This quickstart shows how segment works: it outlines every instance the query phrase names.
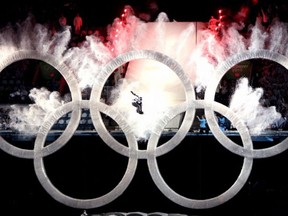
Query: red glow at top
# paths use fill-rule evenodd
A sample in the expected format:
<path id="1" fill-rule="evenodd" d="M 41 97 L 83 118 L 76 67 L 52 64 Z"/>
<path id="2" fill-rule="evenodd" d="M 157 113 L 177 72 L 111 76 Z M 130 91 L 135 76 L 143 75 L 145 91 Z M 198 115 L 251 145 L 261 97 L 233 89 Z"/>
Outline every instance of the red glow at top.
<path id="1" fill-rule="evenodd" d="M 219 8 L 218 13 L 221 14 L 222 12 L 221 8 L 220 10 Z"/>

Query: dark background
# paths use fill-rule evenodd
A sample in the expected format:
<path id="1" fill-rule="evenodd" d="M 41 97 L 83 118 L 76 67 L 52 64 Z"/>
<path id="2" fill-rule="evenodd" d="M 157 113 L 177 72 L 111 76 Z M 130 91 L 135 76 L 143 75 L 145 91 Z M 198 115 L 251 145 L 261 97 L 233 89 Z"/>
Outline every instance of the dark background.
<path id="1" fill-rule="evenodd" d="M 199 1 L 179 0 L 175 1 L 159 0 L 102 0 L 98 1 L 88 0 L 40 0 L 36 1 L 28 0 L 13 0 L 4 2 L 0 15 L 0 24 L 3 28 L 9 23 L 13 23 L 21 21 L 26 18 L 29 14 L 33 14 L 36 18 L 37 22 L 46 23 L 57 22 L 61 13 L 64 13 L 68 19 L 68 25 L 72 23 L 73 18 L 78 11 L 84 20 L 84 26 L 91 28 L 105 28 L 109 24 L 111 24 L 116 17 L 120 17 L 123 11 L 125 5 L 131 5 L 137 17 L 141 13 L 153 14 L 152 21 L 154 21 L 158 13 L 163 12 L 167 14 L 170 21 L 186 22 L 187 21 L 195 21 L 208 22 L 211 16 L 218 17 L 218 9 L 224 9 L 226 16 L 234 17 L 240 10 L 241 7 L 245 5 L 252 11 L 254 7 L 259 13 L 259 8 L 263 8 L 266 12 L 270 11 L 273 15 L 277 14 L 282 20 L 287 21 L 288 2 L 285 0 L 228 0 L 203 0 Z M 158 6 L 158 11 L 154 15 L 149 6 L 151 2 L 155 2 Z M 257 1 L 256 5 L 253 1 Z"/>
<path id="2" fill-rule="evenodd" d="M 69 16 L 74 16 L 76 12 L 80 12 L 85 21 L 93 23 L 94 25 L 105 26 L 111 23 L 115 18 L 120 16 L 125 5 L 129 5 L 132 6 L 136 13 L 145 12 L 149 13 L 149 2 L 154 1 L 152 0 L 102 0 L 98 1 L 84 0 L 53 0 L 47 1 L 43 0 L 33 1 L 28 1 L 15 0 L 11 1 L 6 1 L 5 4 L 2 8 L 0 16 L 1 24 L 4 25 L 9 22 L 15 22 L 24 18 L 30 13 L 34 14 L 41 23 L 53 19 L 58 18 L 60 13 L 64 11 Z M 154 0 L 157 3 L 159 11 L 167 13 L 168 17 L 172 20 L 181 21 L 208 21 L 212 14 L 216 17 L 218 9 L 227 8 L 232 11 L 236 11 L 239 10 L 240 6 L 246 4 L 251 4 L 250 0 L 219 0 L 215 1 L 209 0 L 194 1 L 184 0 L 171 1 L 163 0 Z M 259 0 L 259 2 L 270 2 L 267 0 Z M 277 0 L 272 2 L 275 4 L 277 2 L 281 2 L 281 0 Z"/>
<path id="3" fill-rule="evenodd" d="M 277 216 L 288 215 L 288 177 L 286 172 L 288 161 L 288 152 L 286 151 L 273 157 L 254 160 L 253 167 L 248 180 L 244 186 L 232 199 L 221 205 L 213 208 L 200 210 L 183 207 L 171 201 L 163 195 L 154 183 L 149 173 L 147 162 L 143 159 L 139 160 L 135 175 L 131 183 L 121 196 L 109 203 L 101 207 L 87 210 L 88 214 L 102 214 L 110 212 L 140 212 L 149 213 L 153 212 L 176 213 L 196 216 L 240 215 L 251 216 L 259 216 L 266 215 Z M 189 198 L 204 199 L 222 194 L 233 184 L 240 173 L 243 162 L 243 158 L 227 151 L 213 136 L 196 135 L 187 136 L 180 145 L 168 153 L 158 158 L 157 161 L 161 174 L 169 186 L 178 193 Z M 111 191 L 122 178 L 127 167 L 128 159 L 120 155 L 111 149 L 97 136 L 86 136 L 76 135 L 61 149 L 44 159 L 45 169 L 48 177 L 55 187 L 68 196 L 85 199 L 98 197 Z M 45 216 L 51 215 L 80 216 L 83 210 L 70 207 L 56 201 L 42 187 L 35 174 L 32 159 L 21 159 L 0 151 L 0 162 L 1 176 L 0 180 L 1 190 L 0 199 L 1 197 L 0 209 L 1 215 L 18 215 Z M 265 148 L 278 143 L 283 138 L 273 137 L 273 142 L 258 141 L 254 143 L 255 148 Z M 33 146 L 33 142 L 13 141 L 14 145 L 30 148 Z M 125 136 L 117 136 L 118 140 L 125 145 Z M 159 144 L 171 138 L 165 136 L 160 139 Z M 236 136 L 230 138 L 240 144 L 240 138 Z M 146 145 L 142 143 L 140 148 L 145 149 Z"/>

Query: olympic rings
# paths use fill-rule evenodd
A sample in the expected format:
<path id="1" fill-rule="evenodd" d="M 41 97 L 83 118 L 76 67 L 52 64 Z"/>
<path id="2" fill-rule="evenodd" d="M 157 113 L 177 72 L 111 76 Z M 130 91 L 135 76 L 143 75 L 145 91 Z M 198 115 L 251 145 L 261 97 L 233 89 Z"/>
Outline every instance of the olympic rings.
<path id="1" fill-rule="evenodd" d="M 184 207 L 202 209 L 215 207 L 224 203 L 235 196 L 245 184 L 251 172 L 254 158 L 262 158 L 274 156 L 288 149 L 287 139 L 272 147 L 264 149 L 253 149 L 252 139 L 246 126 L 228 107 L 214 101 L 215 92 L 218 84 L 226 72 L 233 66 L 247 59 L 260 58 L 274 61 L 288 68 L 288 57 L 265 50 L 249 51 L 238 54 L 229 58 L 217 68 L 205 92 L 204 100 L 197 100 L 195 96 L 194 87 L 180 65 L 168 56 L 152 50 L 145 50 L 131 51 L 120 55 L 110 61 L 95 78 L 89 100 L 82 100 L 78 84 L 76 79 L 65 64 L 56 60 L 53 56 L 44 54 L 28 50 L 30 51 L 16 51 L 4 59 L 0 60 L 0 67 L 1 71 L 10 64 L 22 59 L 36 59 L 41 60 L 51 65 L 60 72 L 68 84 L 72 97 L 72 101 L 60 107 L 48 116 L 38 131 L 33 150 L 21 149 L 12 145 L 0 137 L 0 148 L 11 155 L 23 158 L 34 159 L 34 167 L 36 175 L 44 189 L 57 201 L 71 207 L 84 209 L 97 208 L 111 202 L 120 196 L 128 187 L 134 176 L 139 159 L 146 159 L 151 176 L 155 184 L 164 195 L 174 202 Z M 157 163 L 157 157 L 172 151 L 187 135 L 194 120 L 196 109 L 204 109 L 210 129 L 220 144 L 233 153 L 242 156 L 244 159 L 241 171 L 235 182 L 228 190 L 217 196 L 201 200 L 184 197 L 171 189 L 161 176 Z M 185 90 L 185 101 L 169 109 L 161 118 L 152 132 L 148 142 L 147 149 L 143 150 L 138 149 L 137 140 L 124 116 L 113 107 L 100 101 L 101 93 L 106 81 L 116 68 L 127 62 L 137 59 L 148 59 L 157 61 L 169 67 L 179 78 Z M 90 109 L 91 116 L 93 124 L 98 134 L 111 149 L 128 158 L 128 165 L 123 177 L 117 186 L 108 193 L 100 197 L 89 199 L 79 199 L 67 196 L 54 187 L 45 173 L 43 158 L 57 151 L 67 143 L 75 132 L 80 121 L 82 109 Z M 244 146 L 237 145 L 220 130 L 215 117 L 215 111 L 229 119 L 239 132 Z M 49 145 L 44 146 L 45 140 L 55 121 L 68 112 L 72 112 L 71 118 L 67 127 L 59 138 Z M 178 130 L 170 140 L 160 146 L 157 145 L 165 127 L 170 120 L 181 113 L 185 113 L 183 121 Z M 117 122 L 127 139 L 128 147 L 118 142 L 108 131 L 101 116 L 102 112 Z"/>
<path id="2" fill-rule="evenodd" d="M 214 98 L 217 86 L 221 79 L 228 69 L 237 64 L 245 60 L 256 58 L 260 58 L 264 59 L 271 60 L 278 63 L 288 69 L 288 58 L 285 56 L 265 50 L 258 50 L 256 51 L 247 51 L 236 55 L 229 58 L 221 65 L 217 69 L 211 82 L 207 87 L 205 94 L 205 100 L 210 101 L 214 101 Z M 219 127 L 212 127 L 216 130 L 214 132 L 213 130 L 214 136 L 216 132 L 219 136 L 216 136 L 222 145 L 225 143 L 224 147 L 228 149 L 232 152 L 239 155 L 244 156 L 242 157 L 263 158 L 270 157 L 278 154 L 288 149 L 288 137 L 281 142 L 271 147 L 263 149 L 253 149 L 248 151 L 244 149 L 240 146 L 234 143 L 226 136 L 220 131 Z M 207 120 L 209 125 L 216 125 L 217 123 L 214 117 L 213 119 L 214 114 L 212 109 L 206 109 Z M 245 139 L 249 139 L 246 136 Z"/>
<path id="3" fill-rule="evenodd" d="M 240 174 L 235 182 L 227 191 L 223 193 L 218 196 L 212 198 L 200 200 L 190 199 L 185 197 L 178 194 L 169 187 L 165 182 L 160 173 L 157 165 L 156 156 L 154 153 L 157 145 L 158 139 L 160 138 L 158 134 L 153 134 L 149 141 L 147 149 L 150 154 L 148 154 L 148 160 L 147 160 L 150 173 L 155 183 L 165 196 L 172 200 L 173 202 L 177 203 L 182 206 L 189 208 L 201 209 L 214 207 L 224 203 L 236 195 L 245 184 L 251 172 L 253 163 L 253 159 L 246 157 L 244 159 L 243 165 Z M 213 106 L 214 110 L 222 114 L 226 117 L 226 113 L 229 112 L 228 108 L 216 102 L 211 103 L 201 100 L 199 100 L 192 105 L 196 108 L 209 108 Z M 241 121 L 238 121 L 238 124 L 236 124 L 237 118 L 234 113 L 235 118 L 231 119 L 233 124 L 237 125 L 237 128 L 241 137 L 248 137 L 249 134 L 247 129 L 241 125 Z M 245 149 L 252 150 L 252 140 L 246 139 L 244 143 Z M 186 107 L 182 105 L 182 109 L 178 109 L 178 111 L 174 114 L 176 115 L 184 111 L 185 111 Z M 212 125 L 210 130 L 215 131 L 215 129 L 220 127 L 216 125 Z M 233 115 L 233 113 L 230 114 Z"/>
<path id="4" fill-rule="evenodd" d="M 78 88 L 78 83 L 72 72 L 70 70 L 65 64 L 57 61 L 53 56 L 49 55 L 45 55 L 32 50 L 26 51 L 18 51 L 13 53 L 0 61 L 0 67 L 1 71 L 7 66 L 17 61 L 27 59 L 31 59 L 42 60 L 49 64 L 59 71 L 66 81 L 70 89 L 72 100 L 77 102 L 81 100 L 81 94 L 79 86 Z M 62 135 L 43 151 L 48 153 L 42 153 L 45 155 L 49 154 L 50 149 L 53 148 L 50 146 L 59 146 L 54 149 L 55 151 L 69 140 L 77 128 L 77 120 L 79 123 L 81 113 L 79 109 L 74 109 L 71 115 L 71 119 Z M 9 143 L 0 136 L 0 148 L 4 151 L 12 155 L 22 158 L 34 158 L 34 150 L 30 150 L 18 148 L 13 145 L 9 145 Z M 39 136 L 42 134 L 40 133 L 37 135 Z M 52 117 L 53 113 L 49 116 Z"/>
<path id="5" fill-rule="evenodd" d="M 43 160 L 43 156 L 42 151 L 45 139 L 45 136 L 37 136 L 37 140 L 35 141 L 34 156 L 34 168 L 37 176 L 40 182 L 45 189 L 53 198 L 61 203 L 65 204 L 69 206 L 84 209 L 94 208 L 102 206 L 114 200 L 122 194 L 128 186 L 133 178 L 134 174 L 136 170 L 138 160 L 137 159 L 137 140 L 132 138 L 128 140 L 129 148 L 129 159 L 126 171 L 122 179 L 118 185 L 114 189 L 108 193 L 100 197 L 92 199 L 78 199 L 67 196 L 60 192 L 49 180 L 45 172 Z M 78 104 L 71 104 L 70 109 L 73 109 L 73 107 L 78 105 L 81 108 L 88 108 L 88 104 L 85 100 Z M 105 111 L 105 107 L 99 103 L 97 107 L 99 110 L 106 114 Z M 46 121 L 48 128 L 51 128 L 54 122 L 50 121 Z M 112 118 L 117 119 L 113 116 L 116 112 L 109 112 Z M 119 122 L 120 126 L 126 121 L 123 120 Z M 123 128 L 127 125 L 123 124 Z M 67 108 L 66 111 L 70 111 Z M 45 127 L 43 131 L 47 129 Z M 41 127 L 39 131 L 42 131 Z"/>
<path id="6" fill-rule="evenodd" d="M 96 129 L 100 136 L 105 139 L 107 144 L 111 146 L 112 148 L 117 146 L 117 143 L 115 143 L 114 139 L 103 126 L 103 122 L 101 122 L 101 117 L 100 113 L 97 109 L 96 103 L 100 100 L 101 91 L 104 86 L 105 82 L 115 69 L 127 62 L 138 59 L 151 59 L 162 63 L 174 71 L 179 78 L 183 85 L 185 89 L 187 102 L 190 103 L 195 99 L 195 93 L 192 85 L 185 73 L 179 64 L 175 61 L 167 56 L 157 52 L 149 50 L 141 50 L 139 51 L 133 51 L 125 53 L 117 57 L 108 63 L 101 71 L 96 79 L 91 92 L 90 109 L 92 119 Z M 192 123 L 191 119 L 194 118 L 195 113 L 195 109 L 191 109 L 193 108 L 187 110 L 180 129 L 174 136 L 170 141 L 171 143 L 175 142 L 179 143 L 185 136 L 191 127 Z M 120 150 L 120 148 L 124 146 L 118 146 L 120 151 L 117 151 L 118 153 L 127 155 L 127 150 Z M 145 158 L 146 153 L 140 150 L 140 158 Z M 169 122 L 159 122 L 158 125 L 159 126 L 164 123 L 165 125 Z M 127 131 L 128 135 L 132 133 Z M 158 129 L 155 127 L 154 132 Z M 126 128 L 122 128 L 122 130 L 126 130 Z"/>

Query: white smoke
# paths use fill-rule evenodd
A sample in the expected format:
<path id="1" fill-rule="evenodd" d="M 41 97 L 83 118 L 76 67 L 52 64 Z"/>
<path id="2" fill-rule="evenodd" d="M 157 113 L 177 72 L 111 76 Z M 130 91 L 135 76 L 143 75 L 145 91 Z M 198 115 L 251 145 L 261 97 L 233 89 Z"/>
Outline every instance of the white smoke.
<path id="1" fill-rule="evenodd" d="M 18 23 L 17 26 L 8 26 L 0 32 L 0 46 L 1 52 L 0 57 L 9 55 L 18 50 L 34 50 L 54 56 L 61 62 L 65 63 L 78 80 L 81 90 L 93 86 L 96 77 L 106 63 L 119 54 L 132 50 L 147 49 L 158 51 L 172 58 L 181 65 L 193 84 L 199 91 L 206 88 L 211 77 L 217 66 L 230 56 L 248 50 L 266 49 L 286 55 L 287 51 L 286 46 L 278 46 L 279 42 L 283 44 L 288 41 L 286 25 L 276 21 L 271 24 L 270 34 L 264 29 L 259 20 L 249 29 L 250 34 L 244 37 L 239 31 L 244 27 L 234 22 L 224 31 L 221 37 L 217 37 L 214 33 L 207 29 L 197 32 L 197 42 L 195 46 L 190 46 L 191 39 L 195 43 L 195 28 L 194 24 L 170 22 L 166 13 L 160 13 L 155 23 L 145 23 L 133 15 L 127 16 L 127 27 L 119 26 L 119 19 L 115 19 L 113 23 L 107 28 L 109 41 L 104 43 L 94 36 L 87 36 L 85 41 L 80 46 L 68 47 L 71 37 L 70 28 L 52 35 L 47 26 L 32 22 L 30 17 L 22 23 Z M 126 76 L 113 91 L 113 97 L 109 98 L 113 106 L 126 116 L 129 124 L 133 126 L 135 135 L 140 138 L 147 139 L 154 125 L 166 109 L 184 100 L 184 91 L 178 77 L 166 67 L 148 63 L 150 64 L 142 68 L 142 72 L 133 69 L 134 63 L 130 63 Z M 230 104 L 231 108 L 243 118 L 251 130 L 257 133 L 266 128 L 278 117 L 274 107 L 264 108 L 259 101 L 263 90 L 257 89 L 254 92 L 245 80 L 241 80 L 238 85 Z M 32 131 L 37 132 L 37 128 L 43 121 L 48 112 L 52 111 L 65 101 L 47 90 L 37 90 L 33 89 L 30 94 L 35 103 L 26 107 L 17 108 L 13 106 L 11 127 L 23 132 Z M 133 97 L 131 90 L 143 97 L 143 107 L 144 115 L 139 115 L 131 104 Z M 170 27 L 175 23 L 181 27 L 177 29 Z M 264 118 L 268 112 L 270 119 Z M 117 37 L 111 33 L 117 31 Z M 144 62 L 138 61 L 141 66 Z"/>
<path id="2" fill-rule="evenodd" d="M 176 75 L 159 63 L 152 62 L 148 60 L 144 60 L 138 61 L 136 65 L 134 64 L 136 70 L 139 68 L 145 68 L 145 73 L 133 73 L 136 71 L 131 67 L 127 78 L 120 80 L 116 88 L 113 89 L 110 99 L 110 103 L 124 116 L 136 137 L 140 140 L 147 140 L 154 129 L 159 122 L 158 121 L 168 109 L 179 102 L 179 95 L 184 95 L 184 90 L 180 88 L 176 78 Z M 136 107 L 132 106 L 132 102 L 135 97 L 131 92 L 131 91 L 143 98 L 142 105 L 143 114 L 136 113 Z M 181 98 L 182 102 L 185 99 Z"/>
<path id="3" fill-rule="evenodd" d="M 247 78 L 242 78 L 238 80 L 235 92 L 234 93 L 231 98 L 230 104 L 229 106 L 232 110 L 240 119 L 244 121 L 248 128 L 251 134 L 256 135 L 260 134 L 264 130 L 270 127 L 274 123 L 281 118 L 281 114 L 277 112 L 275 106 L 268 107 L 264 107 L 261 101 L 264 92 L 262 88 L 258 88 L 254 89 L 250 86 L 248 82 L 249 82 Z"/>
<path id="4" fill-rule="evenodd" d="M 59 92 L 51 92 L 44 88 L 39 89 L 33 88 L 30 92 L 29 96 L 33 103 L 28 106 L 16 105 L 11 105 L 11 110 L 9 114 L 10 118 L 9 127 L 14 130 L 23 133 L 28 133 L 32 135 L 37 133 L 39 128 L 43 123 L 48 114 L 54 111 L 66 102 L 68 102 L 61 98 Z"/>

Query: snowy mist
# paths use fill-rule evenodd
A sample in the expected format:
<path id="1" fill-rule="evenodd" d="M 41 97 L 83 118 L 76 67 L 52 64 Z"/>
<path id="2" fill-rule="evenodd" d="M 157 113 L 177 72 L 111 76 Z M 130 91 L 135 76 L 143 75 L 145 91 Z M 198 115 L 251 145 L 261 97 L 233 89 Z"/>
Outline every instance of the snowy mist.
<path id="1" fill-rule="evenodd" d="M 61 62 L 64 62 L 76 78 L 82 91 L 92 87 L 96 76 L 108 62 L 122 53 L 134 50 L 148 49 L 160 52 L 177 61 L 183 68 L 197 92 L 205 89 L 217 67 L 223 63 L 229 57 L 245 51 L 265 49 L 288 57 L 287 40 L 288 42 L 287 25 L 277 20 L 273 21 L 268 31 L 264 30 L 260 20 L 256 20 L 255 25 L 249 27 L 250 34 L 244 37 L 241 33 L 242 26 L 237 23 L 232 23 L 224 29 L 220 38 L 207 27 L 206 23 L 190 23 L 182 23 L 169 20 L 169 15 L 161 12 L 155 22 L 145 22 L 132 14 L 126 17 L 126 26 L 119 25 L 119 17 L 107 28 L 108 39 L 104 43 L 98 36 L 88 35 L 82 43 L 75 46 L 69 46 L 71 39 L 71 29 L 68 25 L 64 30 L 52 34 L 47 26 L 33 23 L 30 16 L 24 21 L 13 26 L 9 25 L 0 31 L 0 40 L 1 58 L 5 58 L 17 51 L 26 50 L 35 50 L 40 53 L 52 55 Z M 134 133 L 137 138 L 146 140 L 160 117 L 170 107 L 185 101 L 185 92 L 178 77 L 171 70 L 161 63 L 150 60 L 136 60 L 129 62 L 125 77 L 121 77 L 113 88 L 109 103 L 125 116 Z M 257 134 L 266 129 L 281 117 L 274 107 L 264 107 L 260 101 L 264 91 L 260 88 L 253 89 L 245 78 L 239 79 L 234 92 L 230 100 L 230 107 L 247 125 L 252 134 Z M 37 89 L 33 88 L 28 95 L 34 103 L 27 106 L 12 105 L 10 115 L 11 121 L 9 126 L 14 129 L 23 133 L 36 133 L 48 113 L 65 103 L 69 101 L 56 92 L 51 92 L 44 88 Z M 131 90 L 143 98 L 143 114 L 139 115 L 131 104 L 133 97 Z"/>

